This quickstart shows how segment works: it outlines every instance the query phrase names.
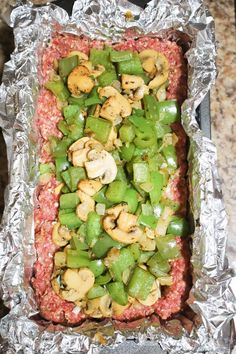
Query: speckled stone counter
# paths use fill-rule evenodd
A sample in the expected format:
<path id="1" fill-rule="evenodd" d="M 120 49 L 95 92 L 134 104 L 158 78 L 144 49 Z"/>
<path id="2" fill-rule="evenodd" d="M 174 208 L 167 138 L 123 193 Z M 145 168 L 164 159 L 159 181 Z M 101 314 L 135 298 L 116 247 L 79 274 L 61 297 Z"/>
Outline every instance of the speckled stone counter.
<path id="1" fill-rule="evenodd" d="M 218 77 L 216 81 L 216 85 L 211 89 L 211 106 L 212 128 L 212 139 L 216 145 L 218 153 L 218 161 L 219 173 L 222 180 L 222 187 L 226 209 L 228 214 L 229 228 L 228 255 L 233 266 L 236 270 L 236 32 L 234 0 L 207 0 L 206 2 L 215 20 L 216 30 L 216 36 L 218 43 L 218 56 L 217 61 L 218 73 Z"/>

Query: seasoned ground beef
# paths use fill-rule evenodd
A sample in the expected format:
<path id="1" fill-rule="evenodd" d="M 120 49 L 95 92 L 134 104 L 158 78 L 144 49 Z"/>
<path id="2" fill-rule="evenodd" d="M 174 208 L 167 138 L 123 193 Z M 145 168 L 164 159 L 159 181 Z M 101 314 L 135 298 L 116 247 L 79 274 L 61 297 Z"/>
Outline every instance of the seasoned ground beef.
<path id="1" fill-rule="evenodd" d="M 87 317 L 71 302 L 65 301 L 56 294 L 52 288 L 50 282 L 53 269 L 53 257 L 58 248 L 52 241 L 52 229 L 57 217 L 59 195 L 56 189 L 60 183 L 52 176 L 45 182 L 40 183 L 37 188 L 35 198 L 35 245 L 37 253 L 37 260 L 34 265 L 34 275 L 32 279 L 32 283 L 41 314 L 45 319 L 60 323 L 78 324 Z M 188 279 L 190 269 L 189 264 L 189 254 L 187 241 L 183 239 L 178 239 L 178 243 L 181 250 L 181 258 L 171 262 L 171 274 L 173 278 L 173 284 L 165 289 L 161 298 L 153 306 L 145 306 L 141 304 L 135 304 L 124 311 L 122 315 L 114 316 L 115 320 L 126 321 L 138 319 L 154 313 L 165 319 L 181 310 L 186 299 L 189 288 Z M 167 99 L 176 99 L 181 103 L 186 96 L 187 90 L 186 81 L 187 71 L 182 49 L 174 42 L 144 36 L 138 39 L 132 39 L 113 45 L 113 49 L 120 50 L 130 49 L 134 51 L 141 51 L 147 48 L 157 50 L 166 56 L 170 64 L 169 85 L 167 91 Z M 57 123 L 63 118 L 55 97 L 48 90 L 41 88 L 38 97 L 35 125 L 37 131 L 40 148 L 40 163 L 46 163 L 52 161 L 48 140 L 50 136 L 62 137 L 62 133 L 57 129 Z M 56 60 L 66 56 L 71 51 L 78 50 L 88 54 L 91 48 L 102 48 L 104 42 L 91 40 L 85 37 L 59 34 L 53 38 L 43 54 L 40 75 L 43 84 L 50 76 Z M 180 123 L 173 123 L 172 128 L 179 139 L 176 146 L 179 167 L 176 173 L 172 177 L 167 189 L 168 197 L 174 201 L 180 203 L 182 215 L 186 212 L 187 196 L 186 172 L 187 168 L 186 159 L 186 136 Z"/>

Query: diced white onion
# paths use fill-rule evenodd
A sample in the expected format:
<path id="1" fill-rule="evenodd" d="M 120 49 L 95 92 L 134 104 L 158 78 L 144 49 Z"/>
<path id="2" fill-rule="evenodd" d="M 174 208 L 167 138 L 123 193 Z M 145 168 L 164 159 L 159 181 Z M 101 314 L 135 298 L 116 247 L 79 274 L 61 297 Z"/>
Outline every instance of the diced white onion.
<path id="1" fill-rule="evenodd" d="M 105 212 L 106 208 L 105 204 L 99 203 L 97 203 L 96 207 L 96 211 L 98 215 L 105 215 Z"/>

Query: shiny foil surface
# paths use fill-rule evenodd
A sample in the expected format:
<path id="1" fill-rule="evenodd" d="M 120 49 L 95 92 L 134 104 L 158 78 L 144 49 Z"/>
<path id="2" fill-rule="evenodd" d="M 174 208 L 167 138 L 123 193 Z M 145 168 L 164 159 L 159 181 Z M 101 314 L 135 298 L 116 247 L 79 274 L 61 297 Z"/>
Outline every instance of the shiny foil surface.
<path id="1" fill-rule="evenodd" d="M 5 304 L 11 309 L 9 314 L 2 319 L 0 325 L 1 342 L 0 353 L 104 353 L 128 340 L 136 344 L 137 348 L 141 345 L 158 345 L 169 353 L 229 353 L 234 340 L 233 319 L 236 313 L 236 280 L 228 266 L 225 253 L 227 236 L 227 218 L 223 203 L 219 178 L 217 172 L 216 150 L 214 144 L 202 135 L 195 118 L 197 107 L 214 83 L 216 75 L 215 59 L 216 53 L 213 19 L 201 0 L 152 0 L 144 10 L 124 0 L 79 0 L 75 2 L 71 19 L 64 10 L 51 4 L 43 7 L 34 7 L 29 3 L 18 6 L 12 11 L 11 20 L 15 36 L 15 50 L 10 60 L 5 66 L 3 81 L 0 91 L 0 120 L 7 146 L 10 180 L 5 196 L 5 209 L 0 234 L 0 269 L 1 291 Z M 153 318 L 140 320 L 130 329 L 122 329 L 110 320 L 99 322 L 87 320 L 79 327 L 65 327 L 61 325 L 55 325 L 40 319 L 30 280 L 35 259 L 33 213 L 35 188 L 38 178 L 38 162 L 37 145 L 32 125 L 40 81 L 38 73 L 41 53 L 55 31 L 63 33 L 84 34 L 92 38 L 118 41 L 122 39 L 127 29 L 134 29 L 136 33 L 156 35 L 160 37 L 173 39 L 187 48 L 186 57 L 188 61 L 188 98 L 182 106 L 182 123 L 190 141 L 188 157 L 189 171 L 190 206 L 195 227 L 192 237 L 192 263 L 193 285 L 188 303 L 199 319 L 193 321 L 193 328 L 188 332 L 178 318 L 162 323 Z M 127 21 L 127 11 L 131 11 L 132 17 Z"/>

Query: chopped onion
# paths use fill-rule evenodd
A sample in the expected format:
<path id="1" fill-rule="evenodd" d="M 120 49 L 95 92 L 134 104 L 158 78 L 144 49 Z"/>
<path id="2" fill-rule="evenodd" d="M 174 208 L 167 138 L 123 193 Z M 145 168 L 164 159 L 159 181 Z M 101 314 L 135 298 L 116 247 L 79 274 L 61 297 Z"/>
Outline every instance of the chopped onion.
<path id="1" fill-rule="evenodd" d="M 81 307 L 77 306 L 75 306 L 72 312 L 76 315 L 80 313 L 81 309 Z"/>
<path id="2" fill-rule="evenodd" d="M 98 215 L 105 215 L 105 212 L 106 208 L 105 204 L 99 203 L 97 203 L 96 207 L 96 211 Z"/>

